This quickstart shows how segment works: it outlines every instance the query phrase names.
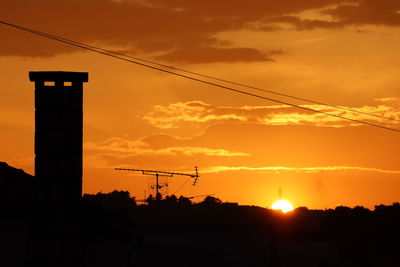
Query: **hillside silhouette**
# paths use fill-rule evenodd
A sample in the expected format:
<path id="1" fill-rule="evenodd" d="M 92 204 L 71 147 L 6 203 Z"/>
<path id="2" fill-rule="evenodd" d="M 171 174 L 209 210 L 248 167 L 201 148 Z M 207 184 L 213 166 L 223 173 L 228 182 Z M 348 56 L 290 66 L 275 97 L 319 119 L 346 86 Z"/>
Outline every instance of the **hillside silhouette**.
<path id="1" fill-rule="evenodd" d="M 341 206 L 334 209 L 316 210 L 300 207 L 287 214 L 256 206 L 243 206 L 236 203 L 228 203 L 215 197 L 209 196 L 196 203 L 184 196 L 149 196 L 145 204 L 138 204 L 128 191 L 113 191 L 108 193 L 84 194 L 79 203 L 44 203 L 31 198 L 36 181 L 34 177 L 4 163 L 0 163 L 0 180 L 3 185 L 0 206 L 1 245 L 2 249 L 1 266 L 160 266 L 173 264 L 175 266 L 399 266 L 400 260 L 398 253 L 400 233 L 400 204 L 378 205 L 372 210 L 359 206 L 353 208 Z"/>
<path id="2" fill-rule="evenodd" d="M 34 196 L 34 191 L 35 181 L 33 176 L 24 172 L 23 170 L 14 168 L 10 166 L 5 162 L 0 162 L 0 204 L 6 204 L 27 203 L 33 200 Z"/>

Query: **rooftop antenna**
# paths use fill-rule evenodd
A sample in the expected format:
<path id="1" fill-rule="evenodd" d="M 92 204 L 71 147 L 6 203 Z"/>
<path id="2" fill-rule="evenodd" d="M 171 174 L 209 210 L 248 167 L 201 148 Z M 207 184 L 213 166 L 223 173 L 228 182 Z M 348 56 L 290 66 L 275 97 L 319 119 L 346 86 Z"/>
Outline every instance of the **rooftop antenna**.
<path id="1" fill-rule="evenodd" d="M 202 197 L 207 196 L 205 197 L 210 196 L 216 195 L 214 194 L 205 194 L 203 195 L 190 196 L 188 197 L 182 196 L 183 198 L 190 199 Z M 148 201 L 146 197 L 143 199 L 136 200 L 135 198 L 136 203 L 137 202 L 141 202 L 146 203 Z"/>
<path id="2" fill-rule="evenodd" d="M 188 176 L 192 178 L 194 178 L 193 184 L 191 185 L 195 186 L 198 182 L 199 174 L 198 168 L 199 167 L 195 166 L 195 174 L 182 173 L 153 170 L 139 169 L 119 168 L 115 168 L 115 170 L 126 171 L 135 171 L 140 172 L 144 175 L 151 175 L 156 177 L 156 199 L 158 199 L 159 191 L 162 187 L 168 186 L 168 184 L 159 185 L 159 177 L 172 177 L 175 175 Z"/>

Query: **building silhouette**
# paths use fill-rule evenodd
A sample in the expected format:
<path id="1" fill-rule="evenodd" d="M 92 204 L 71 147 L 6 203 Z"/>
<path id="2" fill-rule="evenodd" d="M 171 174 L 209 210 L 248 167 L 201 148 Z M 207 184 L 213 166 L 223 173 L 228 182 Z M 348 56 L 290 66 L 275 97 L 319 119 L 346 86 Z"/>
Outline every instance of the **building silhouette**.
<path id="1" fill-rule="evenodd" d="M 32 202 L 34 199 L 35 179 L 31 174 L 25 173 L 22 169 L 18 169 L 8 165 L 6 162 L 0 162 L 0 205 L 4 205 L 23 204 Z"/>
<path id="2" fill-rule="evenodd" d="M 38 180 L 39 186 L 39 197 L 42 201 L 63 202 L 74 202 L 80 200 L 82 193 L 82 154 L 83 124 L 83 83 L 88 81 L 88 73 L 80 72 L 44 71 L 46 72 L 29 72 L 29 77 L 35 84 L 35 176 Z"/>

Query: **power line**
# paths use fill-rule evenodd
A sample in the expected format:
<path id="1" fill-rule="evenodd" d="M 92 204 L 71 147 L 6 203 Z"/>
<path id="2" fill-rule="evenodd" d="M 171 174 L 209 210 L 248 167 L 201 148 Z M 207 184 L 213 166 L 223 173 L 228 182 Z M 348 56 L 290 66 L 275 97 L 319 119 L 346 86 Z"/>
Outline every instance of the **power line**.
<path id="1" fill-rule="evenodd" d="M 105 52 L 109 50 L 98 50 L 93 47 L 88 46 L 74 41 L 70 41 L 66 39 L 20 26 L 3 21 L 0 21 L 1 24 L 5 25 L 25 31 L 37 35 L 61 42 L 90 51 L 105 55 L 111 57 L 128 62 L 162 72 L 170 74 L 195 81 L 205 84 L 210 85 L 234 92 L 254 97 L 297 108 L 317 113 L 319 113 L 338 118 L 362 124 L 393 131 L 400 132 L 400 130 L 376 124 L 350 118 L 306 107 L 275 99 L 267 97 L 244 91 L 230 87 L 207 81 L 201 79 L 178 73 L 168 70 L 163 69 L 139 62 L 132 60 L 107 52 Z"/>
<path id="2" fill-rule="evenodd" d="M 174 192 L 173 193 L 172 195 L 174 195 L 182 189 L 187 183 L 190 179 L 190 177 L 188 177 L 182 185 Z"/>
<path id="3" fill-rule="evenodd" d="M 220 78 L 214 76 L 202 74 L 197 72 L 187 70 L 168 65 L 129 55 L 123 53 L 105 49 L 95 46 L 86 44 L 65 38 L 42 32 L 24 27 L 13 24 L 7 22 L 1 21 L 5 25 L 17 28 L 21 30 L 27 31 L 47 37 L 56 40 L 61 40 L 90 48 L 108 53 L 125 57 L 137 60 L 155 65 L 162 67 L 171 69 L 198 76 L 200 77 L 207 78 L 251 89 L 281 96 L 320 105 L 355 113 L 371 116 L 378 118 L 400 122 L 400 120 L 398 119 L 384 116 L 361 111 L 349 108 L 322 102 L 282 93 L 253 86 Z"/>

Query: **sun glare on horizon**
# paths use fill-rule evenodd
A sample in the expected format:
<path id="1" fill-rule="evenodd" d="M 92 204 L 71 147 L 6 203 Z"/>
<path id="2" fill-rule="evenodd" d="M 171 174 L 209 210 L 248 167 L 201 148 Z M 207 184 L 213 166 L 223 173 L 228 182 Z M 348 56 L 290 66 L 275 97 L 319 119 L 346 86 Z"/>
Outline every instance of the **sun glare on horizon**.
<path id="1" fill-rule="evenodd" d="M 292 204 L 289 201 L 285 200 L 278 200 L 273 203 L 272 208 L 274 210 L 280 210 L 284 213 L 286 213 L 293 210 L 294 208 Z"/>

